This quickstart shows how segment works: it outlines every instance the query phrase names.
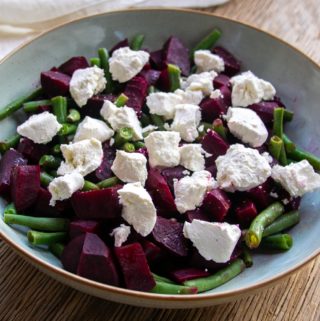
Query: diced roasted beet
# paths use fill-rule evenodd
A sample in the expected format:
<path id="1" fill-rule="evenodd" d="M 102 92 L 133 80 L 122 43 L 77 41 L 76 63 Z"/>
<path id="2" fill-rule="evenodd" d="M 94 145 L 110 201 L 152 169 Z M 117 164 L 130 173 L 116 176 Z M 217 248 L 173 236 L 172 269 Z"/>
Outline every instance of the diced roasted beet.
<path id="1" fill-rule="evenodd" d="M 100 222 L 95 221 L 91 220 L 75 220 L 70 223 L 69 230 L 69 235 L 70 239 L 72 239 L 82 234 L 89 233 L 97 234 L 99 232 L 100 226 Z"/>
<path id="2" fill-rule="evenodd" d="M 205 170 L 209 171 L 211 173 L 212 177 L 214 177 L 215 178 L 217 174 L 217 168 L 215 162 L 212 158 L 210 159 L 211 158 L 206 158 L 205 161 Z"/>
<path id="3" fill-rule="evenodd" d="M 143 76 L 147 82 L 149 86 L 154 85 L 156 84 L 160 76 L 161 72 L 157 70 L 151 69 L 147 69 L 149 70 L 142 70 L 139 75 Z"/>
<path id="4" fill-rule="evenodd" d="M 162 49 L 158 50 L 157 50 L 150 53 L 150 60 L 152 67 L 153 67 L 159 70 L 162 69 L 163 69 L 164 66 L 163 57 L 164 56 L 163 51 Z"/>
<path id="5" fill-rule="evenodd" d="M 272 179 L 268 179 L 267 181 L 260 185 L 247 191 L 247 195 L 253 200 L 259 211 L 265 208 L 269 205 L 274 201 L 274 198 L 269 194 L 273 191 L 274 183 Z"/>
<path id="6" fill-rule="evenodd" d="M 42 156 L 49 153 L 49 148 L 47 145 L 34 143 L 33 141 L 27 138 L 22 138 L 19 143 L 17 147 L 17 149 L 23 156 L 27 158 L 30 163 L 32 163 L 37 164 Z"/>
<path id="7" fill-rule="evenodd" d="M 213 189 L 207 193 L 205 197 L 204 198 L 203 203 L 201 208 L 209 215 L 213 217 L 213 221 L 219 222 L 223 222 L 231 206 L 231 202 L 226 193 L 222 190 L 217 188 L 218 189 Z"/>
<path id="8" fill-rule="evenodd" d="M 132 107 L 135 111 L 138 117 L 142 116 L 141 115 L 141 109 L 144 104 L 148 89 L 148 83 L 144 77 L 140 76 L 137 76 L 128 81 L 124 90 L 124 94 L 129 98 L 126 104 L 127 106 Z"/>
<path id="9" fill-rule="evenodd" d="M 285 210 L 288 211 L 298 210 L 300 206 L 301 201 L 301 197 L 292 197 L 291 199 L 290 197 L 289 203 L 285 204 Z"/>
<path id="10" fill-rule="evenodd" d="M 92 97 L 88 100 L 87 104 L 81 108 L 80 109 L 80 113 L 82 117 L 89 116 L 93 118 L 100 118 L 100 111 L 103 105 L 105 100 L 108 100 L 112 102 L 117 98 L 112 94 L 108 94 L 106 95 L 96 95 Z"/>
<path id="11" fill-rule="evenodd" d="M 148 261 L 149 262 L 153 262 L 159 259 L 162 255 L 162 251 L 163 251 L 159 246 L 152 242 L 147 240 L 144 240 L 141 245 L 142 245 L 144 252 Z"/>
<path id="12" fill-rule="evenodd" d="M 15 166 L 19 165 L 23 165 L 27 164 L 27 160 L 25 159 L 21 153 L 13 149 L 8 149 L 3 156 L 0 161 L 0 195 L 4 196 L 4 195 L 9 193 L 10 191 L 11 175 L 13 170 Z"/>
<path id="13" fill-rule="evenodd" d="M 77 269 L 77 274 L 84 277 L 103 283 L 118 286 L 119 284 L 119 278 L 115 264 L 113 260 L 112 253 L 102 240 L 96 234 L 90 233 L 86 233 Z"/>
<path id="14" fill-rule="evenodd" d="M 64 96 L 68 95 L 69 91 L 70 76 L 67 75 L 60 72 L 54 71 L 48 71 L 46 72 L 42 72 L 41 75 L 41 85 L 45 93 L 50 97 L 58 96 L 60 95 Z"/>
<path id="15" fill-rule="evenodd" d="M 148 160 L 148 152 L 146 147 L 144 147 L 137 149 L 136 152 L 141 154 L 144 155 Z"/>
<path id="16" fill-rule="evenodd" d="M 181 70 L 182 75 L 187 76 L 188 76 L 190 72 L 190 68 L 189 49 L 183 44 L 181 40 L 176 37 L 172 36 L 166 41 L 163 48 L 164 56 L 164 61 L 168 64 L 173 64 L 178 66 Z"/>
<path id="17" fill-rule="evenodd" d="M 167 68 L 166 68 L 161 71 L 161 72 L 156 85 L 159 89 L 165 92 L 168 92 L 170 89 L 170 81 L 168 72 Z"/>
<path id="18" fill-rule="evenodd" d="M 219 56 L 223 59 L 225 64 L 225 68 L 224 73 L 230 77 L 236 74 L 240 71 L 241 65 L 240 61 L 235 58 L 231 53 L 224 48 L 222 47 L 215 47 L 212 51 L 213 51 L 213 53 Z"/>
<path id="19" fill-rule="evenodd" d="M 51 106 L 47 105 L 41 105 L 43 106 L 39 106 L 37 109 L 36 113 L 39 114 L 47 111 L 50 112 L 51 110 Z"/>
<path id="20" fill-rule="evenodd" d="M 258 214 L 258 212 L 254 203 L 250 200 L 243 200 L 235 209 L 235 213 L 237 220 L 243 228 L 244 227 L 248 227 L 253 220 Z"/>
<path id="21" fill-rule="evenodd" d="M 116 247 L 114 250 L 121 269 L 122 271 L 126 287 L 127 288 L 132 290 L 141 291 L 149 291 L 154 288 L 156 284 L 149 267 L 146 256 L 141 245 L 138 243 L 134 243 L 124 246 L 120 247 Z"/>
<path id="22" fill-rule="evenodd" d="M 115 50 L 116 50 L 120 48 L 127 47 L 129 46 L 129 42 L 127 38 L 124 39 L 120 41 L 111 48 L 109 52 L 110 54 L 111 56 L 112 54 Z"/>
<path id="23" fill-rule="evenodd" d="M 279 107 L 279 103 L 275 101 L 263 101 L 258 103 L 250 105 L 247 107 L 255 111 L 265 124 L 265 125 L 270 126 L 272 125 L 273 121 L 273 112 L 275 108 Z"/>
<path id="24" fill-rule="evenodd" d="M 231 91 L 229 87 L 227 86 L 222 86 L 221 88 L 220 86 L 220 91 L 222 95 L 222 98 L 227 108 L 226 109 L 230 106 L 232 105 L 231 102 Z"/>
<path id="25" fill-rule="evenodd" d="M 212 121 L 220 116 L 220 115 L 225 114 L 228 106 L 226 105 L 224 101 L 221 97 L 217 98 L 213 98 L 207 97 L 202 100 L 200 104 L 200 108 L 202 116 L 202 120 L 206 122 L 212 123 Z"/>
<path id="26" fill-rule="evenodd" d="M 174 191 L 173 182 L 174 179 L 180 180 L 182 178 L 186 176 L 186 170 L 184 167 L 180 166 L 176 166 L 176 167 L 167 168 L 162 170 L 161 173 L 166 180 L 169 187 L 172 192 Z"/>
<path id="27" fill-rule="evenodd" d="M 161 247 L 166 249 L 172 254 L 177 256 L 184 257 L 188 255 L 188 244 L 186 239 L 183 234 L 183 224 L 171 219 L 168 219 L 158 216 L 155 226 L 152 232 L 152 235 L 157 244 Z"/>
<path id="28" fill-rule="evenodd" d="M 67 61 L 58 67 L 59 71 L 70 76 L 72 76 L 75 70 L 76 71 L 78 69 L 83 69 L 89 67 L 89 64 L 87 60 L 84 56 L 78 56 L 70 58 L 68 61 Z"/>
<path id="29" fill-rule="evenodd" d="M 218 156 L 224 155 L 227 151 L 229 147 L 229 143 L 228 145 L 215 131 L 211 130 L 203 137 L 203 138 L 201 142 L 202 144 L 202 148 L 208 153 L 212 155 L 210 158 L 211 160 L 215 161 Z"/>
<path id="30" fill-rule="evenodd" d="M 66 270 L 70 272 L 75 273 L 77 272 L 78 265 L 84 242 L 86 234 L 83 234 L 76 237 L 73 239 L 65 246 L 61 257 L 61 261 L 63 266 Z"/>
<path id="31" fill-rule="evenodd" d="M 210 273 L 209 272 L 204 270 L 205 269 L 193 268 L 182 268 L 184 269 L 180 269 L 172 271 L 170 273 L 171 278 L 175 281 L 179 283 L 182 283 L 188 280 L 205 277 L 210 275 Z"/>
<path id="32" fill-rule="evenodd" d="M 39 165 L 18 165 L 13 168 L 11 176 L 11 197 L 13 201 L 18 212 L 21 212 L 33 205 L 37 198 L 40 187 L 40 169 Z"/>
<path id="33" fill-rule="evenodd" d="M 202 210 L 203 209 L 197 208 L 197 209 L 185 212 L 186 220 L 191 223 L 194 219 L 205 221 L 213 221 L 213 219 L 209 217 L 209 215 Z"/>
<path id="34" fill-rule="evenodd" d="M 176 207 L 175 205 L 174 198 L 166 181 L 159 170 L 153 168 L 149 168 L 148 177 L 146 183 L 146 189 L 150 194 L 156 207 L 164 210 L 169 212 L 168 214 L 176 211 Z"/>
<path id="35" fill-rule="evenodd" d="M 225 86 L 230 87 L 231 86 L 230 82 L 230 78 L 226 75 L 222 74 L 218 74 L 214 79 L 213 82 L 214 88 L 217 89 L 222 88 L 220 87 Z"/>
<path id="36" fill-rule="evenodd" d="M 76 215 L 80 219 L 90 220 L 101 219 L 110 219 L 119 217 L 121 214 L 121 206 L 119 202 L 119 198 L 117 192 L 122 186 L 117 184 L 116 186 L 108 188 L 98 190 L 94 190 L 83 192 L 79 191 L 73 194 L 71 199 L 72 205 Z"/>

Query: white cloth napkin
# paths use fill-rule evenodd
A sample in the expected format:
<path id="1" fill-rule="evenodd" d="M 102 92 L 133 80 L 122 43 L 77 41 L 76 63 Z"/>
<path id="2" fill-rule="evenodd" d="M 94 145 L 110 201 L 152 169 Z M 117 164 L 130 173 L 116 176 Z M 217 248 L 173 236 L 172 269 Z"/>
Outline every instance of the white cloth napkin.
<path id="1" fill-rule="evenodd" d="M 0 59 L 23 42 L 56 25 L 82 17 L 93 14 L 119 9 L 134 7 L 207 7 L 221 4 L 230 0 L 134 0 L 0 0 Z"/>

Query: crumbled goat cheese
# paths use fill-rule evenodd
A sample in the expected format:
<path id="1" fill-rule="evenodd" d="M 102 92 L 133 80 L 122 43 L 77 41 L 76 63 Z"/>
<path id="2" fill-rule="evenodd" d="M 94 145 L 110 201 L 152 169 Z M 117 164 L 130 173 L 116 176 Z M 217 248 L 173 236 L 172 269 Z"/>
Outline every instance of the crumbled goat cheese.
<path id="1" fill-rule="evenodd" d="M 178 89 L 174 91 L 174 95 L 175 94 L 181 97 L 182 101 L 181 100 L 180 104 L 188 104 L 199 105 L 203 98 L 203 94 L 201 90 L 197 91 L 192 91 L 190 90 L 184 91 L 180 89 Z"/>
<path id="2" fill-rule="evenodd" d="M 201 120 L 201 116 L 200 107 L 195 105 L 187 104 L 176 105 L 176 111 L 175 116 L 173 122 L 171 126 L 171 130 L 175 131 L 180 133 L 181 138 L 187 142 L 193 142 L 199 135 L 198 131 L 197 129 L 199 125 Z"/>
<path id="3" fill-rule="evenodd" d="M 109 146 L 113 146 L 115 142 L 114 138 L 111 138 L 109 142 Z"/>
<path id="4" fill-rule="evenodd" d="M 186 90 L 187 91 L 201 91 L 205 95 L 210 95 L 213 90 L 213 81 L 214 79 L 217 75 L 217 73 L 213 71 L 209 71 L 211 72 L 204 72 L 197 74 L 193 74 L 188 77 L 185 81 L 182 81 L 182 89 Z"/>
<path id="5" fill-rule="evenodd" d="M 186 144 L 179 148 L 180 150 L 180 165 L 184 166 L 187 169 L 191 171 L 199 171 L 204 170 L 205 166 L 205 160 L 201 144 Z"/>
<path id="6" fill-rule="evenodd" d="M 83 69 L 79 69 L 74 72 L 70 81 L 70 93 L 72 97 L 75 101 L 79 107 L 86 105 L 88 99 L 104 90 L 107 82 L 104 76 L 104 70 L 96 66 L 92 66 L 94 67 L 90 67 Z"/>
<path id="7" fill-rule="evenodd" d="M 256 112 L 250 109 L 245 108 L 229 107 L 225 118 L 227 121 L 227 125 L 230 131 L 235 137 L 239 138 L 242 142 L 247 143 L 253 147 L 259 147 L 264 144 L 268 137 L 268 132 L 264 124 L 261 119 Z"/>
<path id="8" fill-rule="evenodd" d="M 46 111 L 39 114 L 33 115 L 27 120 L 23 123 L 17 127 L 17 131 L 20 135 L 28 138 L 35 143 L 40 144 L 44 144 L 49 143 L 52 139 L 58 132 L 62 126 L 57 120 L 56 116 Z"/>
<path id="9" fill-rule="evenodd" d="M 69 144 L 61 144 L 61 151 L 65 160 L 61 164 L 57 171 L 58 175 L 64 175 L 76 171 L 84 176 L 92 172 L 99 167 L 102 161 L 103 155 L 103 151 L 102 147 L 101 142 L 94 138 L 92 138 Z"/>
<path id="10" fill-rule="evenodd" d="M 156 221 L 156 209 L 149 194 L 142 186 L 140 182 L 130 183 L 124 185 L 122 189 L 118 190 L 118 194 L 120 199 L 120 202 L 123 206 L 122 212 L 122 216 L 128 223 L 132 225 L 136 232 L 140 233 L 144 237 L 151 233 L 155 225 Z"/>
<path id="11" fill-rule="evenodd" d="M 121 247 L 123 243 L 125 243 L 127 240 L 130 234 L 131 230 L 130 226 L 126 226 L 125 224 L 121 224 L 120 226 L 114 229 L 113 230 L 110 234 L 110 236 L 114 237 L 114 246 L 117 247 Z"/>
<path id="12" fill-rule="evenodd" d="M 147 159 L 143 154 L 139 153 L 130 153 L 120 150 L 116 150 L 116 156 L 113 162 L 111 169 L 113 172 L 121 181 L 130 183 L 133 182 L 139 182 L 144 185 L 148 175 L 147 168 Z"/>
<path id="13" fill-rule="evenodd" d="M 210 172 L 204 170 L 195 172 L 190 176 L 186 176 L 179 180 L 174 179 L 174 185 L 175 203 L 178 211 L 182 214 L 189 210 L 193 210 L 197 207 L 201 205 L 206 193 L 210 190 L 216 186 L 216 182 L 212 177 Z"/>
<path id="14" fill-rule="evenodd" d="M 307 160 L 303 160 L 297 163 L 293 163 L 284 167 L 279 165 L 275 165 L 272 169 L 272 177 L 275 181 L 279 183 L 289 192 L 291 196 L 295 197 L 302 196 L 306 193 L 313 191 L 320 188 L 320 175 L 315 172 L 313 168 Z"/>
<path id="15" fill-rule="evenodd" d="M 242 107 L 246 107 L 252 104 L 260 102 L 262 100 L 269 100 L 273 99 L 276 92 L 275 88 L 273 87 L 271 83 L 261 79 L 255 76 L 252 72 L 248 71 L 236 76 L 232 77 L 230 81 L 232 85 L 232 106 Z"/>
<path id="16" fill-rule="evenodd" d="M 139 121 L 134 109 L 126 106 L 119 108 L 109 101 L 105 100 L 103 105 L 100 111 L 100 113 L 104 120 L 108 122 L 115 131 L 119 130 L 124 127 L 130 127 L 133 131 L 133 140 L 140 140 L 143 138 L 142 133 L 142 129 Z"/>
<path id="17" fill-rule="evenodd" d="M 267 152 L 263 152 L 261 155 L 267 160 L 270 165 L 273 161 L 273 157 Z"/>
<path id="18" fill-rule="evenodd" d="M 69 199 L 72 195 L 72 194 L 78 190 L 82 189 L 84 185 L 84 179 L 82 175 L 77 172 L 72 172 L 72 173 L 62 176 L 54 178 L 50 184 L 49 183 L 48 189 L 51 195 L 50 206 L 55 206 L 57 200 L 58 201 Z"/>
<path id="19" fill-rule="evenodd" d="M 197 67 L 197 72 L 201 72 L 210 71 L 214 70 L 215 72 L 219 73 L 225 70 L 225 66 L 224 61 L 221 57 L 215 54 L 214 54 L 209 50 L 196 50 L 194 54 L 194 60 L 195 64 Z"/>
<path id="20" fill-rule="evenodd" d="M 183 170 L 182 174 L 185 175 L 190 175 L 190 171 L 186 170 Z"/>
<path id="21" fill-rule="evenodd" d="M 218 89 L 215 90 L 211 92 L 213 93 L 210 94 L 210 98 L 212 99 L 223 98 L 223 96 L 220 90 Z"/>
<path id="22" fill-rule="evenodd" d="M 200 125 L 198 128 L 199 133 L 200 132 L 203 132 L 204 130 L 204 125 Z"/>
<path id="23" fill-rule="evenodd" d="M 225 263 L 229 261 L 236 246 L 241 236 L 241 229 L 236 225 L 232 225 L 228 223 L 213 223 L 194 219 L 191 223 L 187 222 L 184 223 L 183 233 L 186 238 L 190 239 L 201 255 L 207 260 L 212 260 L 217 263 Z"/>
<path id="24" fill-rule="evenodd" d="M 270 192 L 270 194 L 269 195 L 274 198 L 278 198 L 280 196 L 275 192 Z"/>
<path id="25" fill-rule="evenodd" d="M 79 125 L 75 134 L 74 138 L 74 142 L 80 141 L 86 139 L 95 138 L 100 141 L 104 142 L 109 139 L 114 135 L 114 131 L 104 122 L 100 120 L 86 116 L 83 120 Z"/>
<path id="26" fill-rule="evenodd" d="M 240 191 L 246 191 L 263 183 L 264 183 L 271 174 L 271 168 L 267 160 L 256 150 L 251 148 L 247 148 L 240 144 L 235 144 L 230 146 L 225 155 L 220 156 L 216 159 L 217 173 L 217 180 L 219 187 L 229 192 Z"/>
<path id="27" fill-rule="evenodd" d="M 179 133 L 175 132 L 160 131 L 156 131 L 149 134 L 145 139 L 145 144 L 148 152 L 149 158 L 149 162 L 152 167 L 173 167 L 179 165 L 180 159 L 179 143 L 181 139 Z"/>
<path id="28" fill-rule="evenodd" d="M 164 123 L 164 125 L 163 126 L 165 130 L 170 131 L 170 124 L 168 123 Z"/>
<path id="29" fill-rule="evenodd" d="M 138 51 L 131 50 L 129 47 L 124 47 L 118 49 L 114 51 L 109 61 L 109 66 L 111 75 L 113 79 L 122 83 L 126 82 L 131 79 L 135 76 L 142 70 L 144 66 L 149 60 L 149 53 L 140 50 Z"/>
<path id="30" fill-rule="evenodd" d="M 143 128 L 142 129 L 142 133 L 152 132 L 158 129 L 158 127 L 153 125 L 149 125 Z"/>

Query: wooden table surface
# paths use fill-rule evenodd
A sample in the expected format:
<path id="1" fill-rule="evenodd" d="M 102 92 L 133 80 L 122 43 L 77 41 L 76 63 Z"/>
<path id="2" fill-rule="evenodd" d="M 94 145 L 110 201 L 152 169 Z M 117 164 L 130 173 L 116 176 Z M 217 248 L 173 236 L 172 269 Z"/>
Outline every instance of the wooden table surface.
<path id="1" fill-rule="evenodd" d="M 320 257 L 312 262 L 284 281 L 258 294 L 227 304 L 200 309 L 184 310 L 167 310 L 139 308 L 109 302 L 83 294 L 53 280 L 24 261 L 5 244 L 0 240 L 0 321 L 19 320 L 29 321 L 70 320 L 150 321 L 162 320 L 171 321 L 225 320 L 258 321 L 284 320 L 293 321 L 303 320 L 312 321 L 320 321 L 320 311 L 318 307 L 320 303 Z M 299 48 L 312 57 L 315 61 L 320 62 L 320 24 L 319 20 L 320 14 L 319 0 L 230 0 L 230 2 L 217 8 L 209 8 L 204 10 L 240 20 L 262 28 L 275 34 Z"/>

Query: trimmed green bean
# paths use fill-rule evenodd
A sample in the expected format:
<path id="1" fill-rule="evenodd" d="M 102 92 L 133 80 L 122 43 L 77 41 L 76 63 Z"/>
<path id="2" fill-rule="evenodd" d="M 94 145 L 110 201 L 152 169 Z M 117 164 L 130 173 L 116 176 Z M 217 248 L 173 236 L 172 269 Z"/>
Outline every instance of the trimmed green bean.
<path id="1" fill-rule="evenodd" d="M 194 52 L 198 50 L 207 49 L 211 49 L 219 39 L 221 36 L 221 32 L 219 29 L 215 28 L 195 46 L 191 52 L 191 58 L 193 58 Z"/>
<path id="2" fill-rule="evenodd" d="M 24 226 L 28 227 L 32 229 L 43 231 L 49 231 L 53 232 L 68 231 L 69 225 L 69 220 L 64 218 L 57 218 L 37 217 L 27 216 L 23 215 L 9 214 L 4 214 L 4 222 L 7 224 L 15 224 Z"/>
<path id="3" fill-rule="evenodd" d="M 142 113 L 140 120 L 142 127 L 145 127 L 151 124 L 152 121 L 151 120 L 150 116 L 144 113 Z"/>
<path id="4" fill-rule="evenodd" d="M 49 245 L 49 249 L 57 258 L 61 259 L 62 254 L 65 246 L 63 245 L 65 244 L 59 243 L 54 243 Z"/>
<path id="5" fill-rule="evenodd" d="M 99 186 L 98 185 L 86 180 L 85 179 L 84 184 L 82 191 L 98 190 L 99 188 Z"/>
<path id="6" fill-rule="evenodd" d="M 264 229 L 263 233 L 263 237 L 264 237 L 278 233 L 290 228 L 300 222 L 300 215 L 298 211 L 292 211 L 282 215 L 278 218 L 272 223 Z"/>
<path id="7" fill-rule="evenodd" d="M 282 138 L 283 134 L 283 122 L 284 112 L 284 108 L 281 108 L 279 107 L 274 109 L 273 116 L 274 120 L 273 121 L 273 133 L 274 135 L 280 137 L 278 138 Z"/>
<path id="8" fill-rule="evenodd" d="M 37 231 L 29 230 L 27 234 L 28 241 L 33 245 L 48 245 L 56 243 L 65 241 L 67 238 L 67 233 L 65 232 L 41 232 Z"/>
<path id="9" fill-rule="evenodd" d="M 70 123 L 76 123 L 80 121 L 81 120 L 81 116 L 79 111 L 75 109 L 70 109 L 68 114 L 67 117 L 67 121 Z"/>
<path id="10" fill-rule="evenodd" d="M 91 59 L 90 57 L 90 65 L 92 66 L 96 66 L 100 68 L 101 67 L 101 63 L 100 58 L 96 57 L 92 57 Z"/>
<path id="11" fill-rule="evenodd" d="M 29 94 L 25 95 L 24 95 L 10 103 L 0 110 L 0 120 L 2 120 L 8 117 L 21 108 L 22 108 L 23 104 L 34 99 L 38 98 L 43 92 L 42 88 L 38 88 Z"/>
<path id="12" fill-rule="evenodd" d="M 279 160 L 283 143 L 282 139 L 277 136 L 272 136 L 270 139 L 268 146 L 268 149 L 271 155 L 277 160 Z"/>
<path id="13" fill-rule="evenodd" d="M 41 172 L 40 175 L 40 181 L 42 186 L 46 187 L 53 181 L 54 177 L 52 177 L 52 176 L 45 172 Z"/>
<path id="14" fill-rule="evenodd" d="M 98 50 L 98 54 L 100 61 L 101 68 L 104 70 L 106 81 L 107 79 L 106 87 L 106 91 L 107 93 L 111 93 L 113 90 L 114 86 L 114 82 L 112 78 L 112 76 L 109 69 L 109 54 L 107 49 L 105 48 L 101 48 L 99 49 Z"/>
<path id="15" fill-rule="evenodd" d="M 263 248 L 278 250 L 286 251 L 290 249 L 292 249 L 291 248 L 293 244 L 293 240 L 290 234 L 277 234 L 275 235 L 269 236 L 262 239 L 261 246 L 265 247 Z"/>
<path id="16" fill-rule="evenodd" d="M 66 122 L 67 120 L 67 100 L 65 97 L 61 96 L 56 96 L 51 99 L 52 107 L 54 115 L 56 115 L 57 119 L 58 122 L 62 124 Z"/>
<path id="17" fill-rule="evenodd" d="M 241 257 L 243 260 L 247 268 L 252 267 L 253 263 L 253 259 L 251 254 L 248 248 L 244 246 L 242 249 L 243 252 L 242 253 Z"/>
<path id="18" fill-rule="evenodd" d="M 287 159 L 286 152 L 284 144 L 283 143 L 281 149 L 280 154 L 279 161 L 282 166 L 284 166 L 288 165 L 288 163 Z"/>
<path id="19" fill-rule="evenodd" d="M 124 93 L 120 94 L 117 98 L 114 103 L 117 107 L 121 107 L 125 106 L 125 105 L 127 102 L 129 98 L 124 94 L 122 94 Z"/>
<path id="20" fill-rule="evenodd" d="M 117 177 L 113 176 L 115 177 L 111 177 L 102 181 L 97 184 L 97 185 L 100 189 L 112 187 L 118 184 L 119 182 L 120 184 L 120 180 Z"/>
<path id="21" fill-rule="evenodd" d="M 62 159 L 58 157 L 56 157 L 52 155 L 43 155 L 40 159 L 39 161 L 39 165 L 47 169 L 57 169 L 60 165 L 62 161 Z"/>
<path id="22" fill-rule="evenodd" d="M 52 100 L 40 100 L 36 101 L 33 101 L 27 102 L 23 104 L 23 110 L 27 113 L 33 113 L 37 112 L 39 107 L 42 106 L 50 106 L 52 104 L 51 101 Z"/>
<path id="23" fill-rule="evenodd" d="M 50 175 L 54 177 L 54 178 L 60 176 L 57 174 L 57 170 L 51 170 L 47 173 Z"/>
<path id="24" fill-rule="evenodd" d="M 61 153 L 61 145 L 59 144 L 57 144 L 53 146 L 51 150 L 52 153 L 56 155 L 62 154 Z"/>
<path id="25" fill-rule="evenodd" d="M 158 275 L 154 273 L 152 273 L 153 276 L 155 281 L 156 281 L 167 283 L 174 284 L 176 283 L 171 280 L 165 277 Z"/>
<path id="26" fill-rule="evenodd" d="M 179 285 L 158 281 L 156 281 L 156 285 L 150 292 L 154 293 L 163 294 L 196 294 L 197 292 L 197 287 Z"/>
<path id="27" fill-rule="evenodd" d="M 291 121 L 293 118 L 294 114 L 295 113 L 286 109 L 284 109 L 284 113 L 283 118 L 284 121 Z"/>
<path id="28" fill-rule="evenodd" d="M 218 118 L 213 121 L 213 130 L 220 136 L 225 140 L 227 140 L 227 130 L 223 124 L 222 120 Z"/>
<path id="29" fill-rule="evenodd" d="M 153 125 L 157 126 L 160 131 L 164 131 L 165 130 L 163 118 L 161 116 L 154 114 L 150 114 L 151 122 L 152 120 Z"/>
<path id="30" fill-rule="evenodd" d="M 141 141 L 140 141 L 133 142 L 134 145 L 136 149 L 144 148 L 145 147 L 145 143 Z"/>
<path id="31" fill-rule="evenodd" d="M 127 142 L 120 148 L 123 150 L 129 153 L 134 152 L 135 150 L 135 145 L 133 143 Z"/>
<path id="32" fill-rule="evenodd" d="M 115 145 L 118 147 L 122 146 L 122 145 L 131 140 L 132 140 L 133 136 L 133 129 L 128 127 L 123 127 L 125 128 L 122 128 L 118 131 L 117 132 L 114 139 L 115 139 Z"/>
<path id="33" fill-rule="evenodd" d="M 183 283 L 185 286 L 194 287 L 198 288 L 199 293 L 207 291 L 218 287 L 224 284 L 238 275 L 245 269 L 245 262 L 241 259 L 237 259 L 229 265 L 210 276 L 186 281 Z"/>
<path id="34" fill-rule="evenodd" d="M 181 87 L 180 81 L 181 71 L 179 67 L 175 65 L 171 64 L 168 64 L 167 68 L 168 72 L 170 86 L 169 90 L 172 92 L 173 92 Z"/>
<path id="35" fill-rule="evenodd" d="M 4 211 L 4 215 L 7 214 L 18 214 L 16 209 L 14 203 L 10 203 L 5 207 Z"/>
<path id="36" fill-rule="evenodd" d="M 291 153 L 295 151 L 296 147 L 295 143 L 292 142 L 286 134 L 283 134 L 282 138 L 285 148 L 285 149 L 287 153 Z"/>
<path id="37" fill-rule="evenodd" d="M 296 161 L 306 160 L 313 166 L 315 170 L 320 170 L 320 158 L 309 152 L 303 150 L 297 147 L 293 152 L 288 153 L 288 157 Z"/>
<path id="38" fill-rule="evenodd" d="M 256 248 L 260 245 L 264 229 L 269 225 L 275 221 L 284 211 L 284 206 L 279 202 L 275 202 L 269 206 L 258 215 L 252 222 L 246 234 L 245 239 L 246 245 L 251 249 Z"/>
<path id="39" fill-rule="evenodd" d="M 145 36 L 141 34 L 136 34 L 138 35 L 135 35 L 131 43 L 131 49 L 137 51 L 141 49 L 145 38 Z"/>
<path id="40" fill-rule="evenodd" d="M 64 123 L 61 128 L 58 133 L 59 136 L 66 136 L 75 134 L 75 133 L 77 129 L 78 125 L 74 124 Z"/>
<path id="41" fill-rule="evenodd" d="M 21 136 L 18 134 L 16 134 L 12 136 L 3 141 L 0 141 L 0 153 L 3 154 L 8 150 L 11 148 L 15 148 L 18 144 L 20 141 Z"/>

